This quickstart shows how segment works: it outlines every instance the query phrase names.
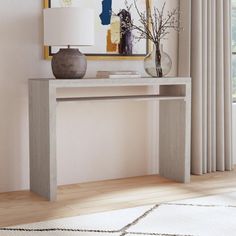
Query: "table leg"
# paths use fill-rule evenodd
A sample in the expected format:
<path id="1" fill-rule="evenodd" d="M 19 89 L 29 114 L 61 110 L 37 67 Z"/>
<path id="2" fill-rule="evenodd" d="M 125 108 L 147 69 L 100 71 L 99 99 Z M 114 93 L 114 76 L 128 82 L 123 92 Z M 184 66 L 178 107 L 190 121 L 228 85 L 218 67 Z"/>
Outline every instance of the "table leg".
<path id="1" fill-rule="evenodd" d="M 39 81 L 35 80 L 29 82 L 29 121 L 30 143 L 30 190 L 52 201 L 56 199 L 57 181 L 56 156 L 56 89 L 50 86 L 47 80 L 43 81 Z"/>
<path id="2" fill-rule="evenodd" d="M 160 101 L 160 112 L 159 145 L 160 171 L 160 175 L 164 177 L 169 178 L 178 182 L 183 182 L 185 183 L 190 182 L 190 116 L 189 118 L 190 112 L 187 110 L 190 109 L 189 104 L 190 101 L 180 100 L 167 100 L 163 101 Z"/>

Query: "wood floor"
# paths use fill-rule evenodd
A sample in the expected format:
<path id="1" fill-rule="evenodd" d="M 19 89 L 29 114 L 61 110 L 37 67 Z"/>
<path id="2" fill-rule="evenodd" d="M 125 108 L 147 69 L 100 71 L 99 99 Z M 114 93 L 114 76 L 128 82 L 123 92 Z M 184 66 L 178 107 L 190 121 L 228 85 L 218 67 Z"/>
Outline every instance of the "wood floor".
<path id="1" fill-rule="evenodd" d="M 230 172 L 209 174 L 204 176 L 192 176 L 191 184 L 181 184 L 172 182 L 157 176 L 148 176 L 89 183 L 66 186 L 62 186 L 58 188 L 58 200 L 55 202 L 49 202 L 28 191 L 24 191 L 0 194 L 0 227 L 29 223 L 79 215 L 91 213 L 144 205 L 153 204 L 180 199 L 184 199 L 221 193 L 236 191 L 236 171 Z"/>

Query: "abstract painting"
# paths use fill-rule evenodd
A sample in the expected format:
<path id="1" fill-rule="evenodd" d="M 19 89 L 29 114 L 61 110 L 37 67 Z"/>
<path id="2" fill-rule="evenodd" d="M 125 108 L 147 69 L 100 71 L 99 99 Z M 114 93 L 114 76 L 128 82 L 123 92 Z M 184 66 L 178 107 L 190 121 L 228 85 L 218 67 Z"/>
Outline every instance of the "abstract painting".
<path id="1" fill-rule="evenodd" d="M 134 0 L 44 0 L 45 7 L 81 7 L 94 9 L 95 15 L 95 45 L 91 46 L 80 47 L 81 52 L 87 55 L 88 59 L 142 59 L 148 54 L 149 48 L 149 43 L 147 39 L 137 40 L 135 36 L 136 32 L 125 28 L 124 22 L 131 21 L 138 22 L 139 16 L 135 8 L 133 7 L 128 11 L 126 6 L 132 4 Z M 142 12 L 147 12 L 148 7 L 150 7 L 150 0 L 136 0 L 138 8 Z M 60 49 L 57 47 L 45 47 L 45 56 L 47 59 Z M 86 18 L 84 23 L 86 25 Z"/>

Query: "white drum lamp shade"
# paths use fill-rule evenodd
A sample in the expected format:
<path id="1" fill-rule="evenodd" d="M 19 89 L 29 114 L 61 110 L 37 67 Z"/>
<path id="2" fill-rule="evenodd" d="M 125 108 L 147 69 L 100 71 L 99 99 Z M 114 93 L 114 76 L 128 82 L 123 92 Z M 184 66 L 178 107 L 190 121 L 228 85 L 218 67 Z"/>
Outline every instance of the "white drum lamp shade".
<path id="1" fill-rule="evenodd" d="M 88 46 L 94 44 L 94 12 L 92 9 L 72 7 L 66 7 L 64 8 L 48 8 L 44 9 L 44 45 L 51 46 L 65 46 L 69 45 L 72 46 Z"/>
<path id="2" fill-rule="evenodd" d="M 71 46 L 89 46 L 94 44 L 94 11 L 86 8 L 81 8 L 68 7 L 64 8 L 50 8 L 44 9 L 44 45 L 49 46 L 60 46 L 64 47 L 67 46 L 68 48 L 64 48 L 60 49 L 58 53 L 54 54 L 52 60 L 52 70 L 55 77 L 59 79 L 78 79 L 83 78 L 86 72 L 87 66 L 87 61 L 85 56 L 80 52 L 78 48 L 71 48 Z"/>

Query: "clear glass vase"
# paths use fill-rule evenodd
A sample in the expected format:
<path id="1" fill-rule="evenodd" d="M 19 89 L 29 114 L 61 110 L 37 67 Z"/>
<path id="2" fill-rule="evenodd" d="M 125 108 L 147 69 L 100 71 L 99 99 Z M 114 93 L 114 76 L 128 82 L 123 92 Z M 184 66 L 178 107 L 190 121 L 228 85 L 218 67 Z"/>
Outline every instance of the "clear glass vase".
<path id="1" fill-rule="evenodd" d="M 153 77 L 162 77 L 167 75 L 171 70 L 172 65 L 172 61 L 170 57 L 167 53 L 163 51 L 163 45 L 158 43 L 159 44 L 153 44 L 153 48 L 151 52 L 145 57 L 144 62 L 144 67 L 147 74 Z"/>

